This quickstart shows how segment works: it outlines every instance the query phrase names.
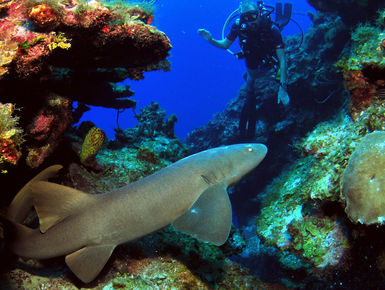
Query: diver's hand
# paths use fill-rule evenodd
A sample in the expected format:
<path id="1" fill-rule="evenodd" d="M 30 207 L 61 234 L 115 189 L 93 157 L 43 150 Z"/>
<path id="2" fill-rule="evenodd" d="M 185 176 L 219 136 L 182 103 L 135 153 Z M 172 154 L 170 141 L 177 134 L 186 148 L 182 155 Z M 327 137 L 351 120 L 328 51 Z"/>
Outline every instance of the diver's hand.
<path id="1" fill-rule="evenodd" d="M 210 32 L 205 29 L 198 29 L 198 33 L 207 41 L 211 41 L 212 40 L 212 36 Z"/>
<path id="2" fill-rule="evenodd" d="M 286 89 L 281 86 L 279 87 L 278 98 L 278 105 L 281 101 L 284 106 L 285 106 L 289 104 L 290 100 L 289 96 L 286 90 Z"/>

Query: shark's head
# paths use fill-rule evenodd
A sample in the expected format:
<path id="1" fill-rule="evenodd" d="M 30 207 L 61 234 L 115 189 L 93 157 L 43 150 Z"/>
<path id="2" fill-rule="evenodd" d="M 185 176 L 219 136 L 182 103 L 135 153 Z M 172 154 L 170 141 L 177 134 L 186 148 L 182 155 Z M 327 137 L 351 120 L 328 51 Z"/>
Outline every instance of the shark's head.
<path id="1" fill-rule="evenodd" d="M 227 187 L 233 185 L 237 182 L 245 175 L 255 168 L 264 158 L 267 152 L 267 147 L 262 144 L 236 144 L 234 145 L 225 146 L 212 149 L 206 151 L 206 154 L 202 155 L 205 160 L 199 160 L 200 163 L 207 163 L 207 166 L 200 166 L 204 169 L 201 175 L 207 183 L 214 184 L 220 182 L 224 182 Z"/>
<path id="2" fill-rule="evenodd" d="M 267 153 L 267 147 L 262 144 L 249 143 L 251 144 L 239 144 L 227 146 L 229 149 L 228 158 L 230 162 L 233 166 L 231 166 L 231 178 L 227 181 L 229 181 L 229 185 L 232 185 L 239 181 L 240 179 L 259 165 L 262 160 L 263 160 Z"/>

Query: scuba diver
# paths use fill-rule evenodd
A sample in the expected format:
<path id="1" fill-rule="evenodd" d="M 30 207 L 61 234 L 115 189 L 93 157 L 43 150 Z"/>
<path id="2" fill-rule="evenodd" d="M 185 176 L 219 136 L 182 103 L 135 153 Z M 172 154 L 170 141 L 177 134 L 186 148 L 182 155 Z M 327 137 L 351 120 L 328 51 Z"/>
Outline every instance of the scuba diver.
<path id="1" fill-rule="evenodd" d="M 266 70 L 272 63 L 279 64 L 279 71 L 280 83 L 278 95 L 278 103 L 282 103 L 284 106 L 288 105 L 290 100 L 287 91 L 287 66 L 283 40 L 280 32 L 290 19 L 291 13 L 291 6 L 288 10 L 285 4 L 285 13 L 282 15 L 282 3 L 275 22 L 271 20 L 270 15 L 275 8 L 265 5 L 260 0 L 256 3 L 249 0 L 244 0 L 240 2 L 238 11 L 240 16 L 231 27 L 229 34 L 221 40 L 214 39 L 209 31 L 200 28 L 198 32 L 207 42 L 219 48 L 228 49 L 238 36 L 242 52 L 235 55 L 239 58 L 244 58 L 247 68 L 246 91 L 246 100 L 242 110 L 239 125 L 241 136 L 249 138 L 254 138 L 257 116 L 257 106 L 256 95 L 254 85 L 256 79 L 260 73 Z M 272 8 L 273 10 L 266 9 L 265 6 Z M 281 22 L 277 21 L 278 15 L 280 18 Z"/>

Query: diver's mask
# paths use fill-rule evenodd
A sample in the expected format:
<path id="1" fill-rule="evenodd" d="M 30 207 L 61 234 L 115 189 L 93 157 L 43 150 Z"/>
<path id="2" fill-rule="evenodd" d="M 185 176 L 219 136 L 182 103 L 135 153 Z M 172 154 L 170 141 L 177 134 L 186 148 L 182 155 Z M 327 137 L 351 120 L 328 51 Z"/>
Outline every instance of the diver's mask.
<path id="1" fill-rule="evenodd" d="M 258 11 L 256 10 L 253 10 L 245 12 L 240 15 L 240 22 L 243 23 L 249 23 L 254 22 L 254 23 L 258 22 L 260 16 Z"/>

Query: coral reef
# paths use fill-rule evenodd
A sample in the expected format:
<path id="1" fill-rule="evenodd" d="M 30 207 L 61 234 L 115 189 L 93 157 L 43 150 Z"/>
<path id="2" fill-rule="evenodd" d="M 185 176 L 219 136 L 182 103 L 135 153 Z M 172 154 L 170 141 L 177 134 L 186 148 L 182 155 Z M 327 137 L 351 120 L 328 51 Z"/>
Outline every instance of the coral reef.
<path id="1" fill-rule="evenodd" d="M 171 164 L 187 155 L 187 150 L 177 137 L 169 133 L 174 131 L 167 120 L 174 115 L 170 115 L 165 121 L 166 112 L 155 102 L 141 110 L 141 114 L 136 115 L 139 122 L 136 127 L 123 130 L 120 129 L 116 130 L 116 140 L 106 141 L 102 149 L 98 146 L 97 155 L 92 154 L 92 162 L 86 164 L 87 169 L 74 163 L 69 166 L 69 171 L 67 185 L 89 192 L 96 193 L 105 191 L 109 188 L 114 189 L 153 173 L 158 170 Z M 73 139 L 73 148 L 79 148 L 86 143 L 87 136 L 92 137 L 91 133 L 97 133 L 95 137 L 99 137 L 99 130 L 91 130 L 96 127 L 90 122 L 83 122 L 79 126 Z M 149 124 L 156 124 L 154 130 L 150 130 L 151 134 L 144 133 L 142 128 Z M 92 152 L 95 153 L 94 146 L 91 146 Z M 91 168 L 94 172 L 87 172 Z M 82 151 L 75 149 L 76 152 Z M 102 142 L 96 142 L 100 145 Z M 82 159 L 80 152 L 80 159 Z"/>
<path id="2" fill-rule="evenodd" d="M 13 60 L 18 51 L 18 43 L 16 42 L 11 42 L 3 41 L 4 40 L 0 41 L 0 54 L 1 52 L 0 59 L 0 77 L 1 77 L 7 73 L 9 69 L 9 66 Z"/>
<path id="3" fill-rule="evenodd" d="M 95 1 L 23 0 L 22 0 L 20 1 L 3 1 L 0 5 L 2 16 L 0 23 L 0 89 L 1 103 L 13 103 L 20 109 L 16 113 L 20 119 L 19 125 L 24 131 L 25 142 L 19 150 L 26 152 L 22 158 L 26 165 L 32 168 L 39 167 L 58 148 L 61 138 L 72 122 L 72 101 L 80 101 L 74 121 L 78 120 L 87 107 L 86 104 L 121 109 L 135 107 L 136 101 L 130 98 L 134 94 L 127 85 L 121 85 L 122 81 L 128 78 L 137 80 L 144 78 L 144 72 L 155 70 L 168 70 L 170 65 L 166 58 L 171 47 L 170 41 L 165 34 L 151 25 L 153 14 L 150 1 L 133 4 L 106 3 Z"/>
<path id="4" fill-rule="evenodd" d="M 21 156 L 21 145 L 23 142 L 23 130 L 18 127 L 18 122 L 19 118 L 14 116 L 13 115 L 15 108 L 12 104 L 4 104 L 0 103 L 0 167 L 1 173 L 7 173 L 6 167 L 8 163 L 9 164 L 16 165 L 19 160 Z"/>
<path id="5" fill-rule="evenodd" d="M 369 158 L 376 158 L 377 154 L 375 142 L 369 139 L 370 146 L 366 146 L 367 133 L 385 126 L 384 114 L 385 108 L 382 102 L 377 102 L 364 111 L 354 123 L 344 111 L 334 120 L 319 124 L 297 147 L 303 157 L 295 162 L 268 186 L 260 197 L 262 204 L 262 209 L 256 220 L 256 231 L 265 246 L 273 246 L 279 250 L 277 257 L 284 266 L 293 269 L 304 268 L 312 275 L 320 277 L 334 273 L 335 279 L 342 281 L 349 281 L 349 271 L 372 271 L 367 264 L 360 264 L 363 256 L 354 254 L 365 236 L 368 235 L 369 229 L 360 229 L 362 235 L 358 236 L 353 234 L 356 229 L 349 222 L 347 217 L 344 213 L 345 199 L 340 193 L 340 185 L 346 186 L 343 192 L 350 190 L 351 194 L 344 193 L 349 196 L 346 201 L 346 210 L 349 216 L 355 221 L 362 218 L 362 222 L 370 222 L 368 210 L 374 210 L 380 202 L 372 200 L 367 196 L 370 180 L 374 173 L 366 176 L 367 171 L 376 172 L 381 180 L 382 167 L 374 167 L 382 161 L 371 162 Z M 373 259 L 383 250 L 383 246 L 375 246 L 372 240 Z M 361 164 L 352 175 L 352 169 L 346 169 L 348 164 L 357 162 Z M 363 193 L 360 198 L 351 196 L 354 191 L 359 194 L 360 188 Z M 290 263 L 284 258 L 293 254 L 297 259 L 290 258 L 294 262 Z M 363 139 L 362 148 L 366 147 L 367 151 L 359 150 L 361 139 Z M 379 222 L 380 213 L 370 220 Z M 366 170 L 362 168 L 363 164 L 368 164 L 370 169 Z M 360 207 L 361 202 L 370 207 L 365 209 Z M 359 157 L 358 153 L 351 154 L 356 150 L 364 153 Z M 380 283 L 377 278 L 373 283 Z M 377 194 L 376 187 L 372 191 Z M 358 191 L 352 190 L 356 186 Z"/>
<path id="6" fill-rule="evenodd" d="M 58 1 L 45 1 L 47 0 L 34 1 L 30 0 L 25 3 L 25 12 L 29 20 L 34 24 L 37 29 L 42 30 L 51 30 L 56 28 L 61 22 L 64 16 L 64 11 Z"/>
<path id="7" fill-rule="evenodd" d="M 293 101 L 289 110 L 283 113 L 276 105 L 270 105 L 271 95 L 277 94 L 273 82 L 260 77 L 254 85 L 258 90 L 258 117 L 255 141 L 263 141 L 270 149 L 262 170 L 257 169 L 245 183 L 235 188 L 232 196 L 233 208 L 239 222 L 248 225 L 242 230 L 249 235 L 244 252 L 236 259 L 248 265 L 254 272 L 270 281 L 283 280 L 287 287 L 321 289 L 328 287 L 358 287 L 381 288 L 383 284 L 384 247 L 381 241 L 385 230 L 381 227 L 368 227 L 352 223 L 345 211 L 348 202 L 341 193 L 343 176 L 353 153 L 364 137 L 371 132 L 385 129 L 385 107 L 383 103 L 383 67 L 384 11 L 380 10 L 378 19 L 371 24 L 360 24 L 351 32 L 347 19 L 320 13 L 314 15 L 312 27 L 305 36 L 300 52 L 296 51 L 296 37 L 285 39 L 288 53 L 289 77 L 289 94 Z M 224 112 L 217 114 L 206 126 L 194 130 L 186 139 L 194 152 L 215 146 L 242 141 L 237 134 L 237 125 L 240 109 L 245 99 L 242 89 L 237 98 L 229 102 Z M 272 263 L 275 274 L 265 273 Z M 344 81 L 351 98 L 342 86 Z M 379 165 L 378 177 L 384 169 Z M 257 217 L 251 221 L 247 218 L 252 215 Z M 377 204 L 368 200 L 369 205 Z M 350 107 L 345 106 L 350 99 Z M 239 190 L 243 195 L 237 197 Z"/>
<path id="8" fill-rule="evenodd" d="M 57 93 L 68 91 L 67 95 L 73 98 L 80 98 L 83 102 L 92 104 L 94 98 L 101 100 L 106 99 L 106 104 L 96 104 L 114 107 L 131 107 L 133 102 L 120 101 L 122 94 L 116 94 L 109 83 L 116 83 L 129 77 L 135 79 L 143 78 L 143 72 L 152 70 L 161 69 L 167 70 L 169 65 L 165 60 L 171 47 L 169 40 L 164 34 L 148 24 L 152 14 L 137 5 L 124 10 L 120 9 L 109 8 L 98 2 L 77 4 L 85 9 L 68 7 L 58 1 L 24 1 L 11 4 L 7 11 L 9 15 L 2 20 L 0 27 L 0 37 L 9 47 L 4 53 L 2 70 L 8 72 L 7 79 L 24 79 L 45 77 L 44 85 L 49 86 L 51 90 L 57 89 Z M 70 87 L 69 80 L 75 80 L 80 84 L 74 88 L 85 87 L 90 91 L 88 95 L 76 93 Z M 17 43 L 19 49 L 17 54 L 11 52 Z M 28 25 L 29 20 L 33 23 L 35 30 Z M 132 93 L 127 89 L 125 96 L 129 97 Z M 89 76 L 85 71 L 89 71 L 93 76 Z M 94 84 L 99 89 L 92 89 Z M 106 97 L 109 92 L 110 98 Z"/>
<path id="9" fill-rule="evenodd" d="M 308 0 L 306 1 L 316 9 L 323 12 L 336 13 L 342 18 L 344 22 L 350 25 L 355 24 L 361 21 L 372 18 L 376 13 L 379 8 L 384 7 L 384 4 L 380 1 L 356 0 Z"/>
<path id="10" fill-rule="evenodd" d="M 343 196 L 346 201 L 346 212 L 351 220 L 355 222 L 359 222 L 368 225 L 376 223 L 382 224 L 385 220 L 385 205 L 384 182 L 385 154 L 384 150 L 385 142 L 385 132 L 381 131 L 376 131 L 365 136 L 357 147 L 349 160 L 349 163 L 344 173 L 342 181 L 342 192 Z"/>
<path id="11" fill-rule="evenodd" d="M 52 95 L 47 98 L 45 106 L 38 113 L 28 128 L 28 133 L 29 139 L 26 145 L 28 153 L 26 157 L 26 164 L 32 168 L 38 168 L 44 161 L 55 149 L 58 145 L 61 139 L 63 134 L 67 129 L 71 123 L 72 119 L 72 102 L 65 98 L 56 95 Z"/>
<path id="12" fill-rule="evenodd" d="M 170 138 L 175 138 L 174 129 L 174 125 L 177 120 L 176 115 L 172 115 L 168 116 L 166 122 L 164 121 L 166 114 L 164 110 L 160 108 L 157 102 L 152 101 L 151 106 L 147 106 L 143 111 L 142 109 L 140 114 L 135 116 L 139 123 L 138 131 L 138 135 L 144 135 L 150 137 L 150 138 L 158 132 L 162 133 L 166 136 Z"/>
<path id="13" fill-rule="evenodd" d="M 348 57 L 344 57 L 336 64 L 341 70 L 343 74 L 345 83 L 345 88 L 350 91 L 351 105 L 351 115 L 355 118 L 360 114 L 362 110 L 366 109 L 372 101 L 378 98 L 382 98 L 382 92 L 385 87 L 385 51 L 382 47 L 382 43 L 385 37 L 385 23 L 381 23 L 382 15 L 385 10 L 381 10 L 377 20 L 374 24 L 366 23 L 358 25 L 351 34 L 352 46 Z"/>

